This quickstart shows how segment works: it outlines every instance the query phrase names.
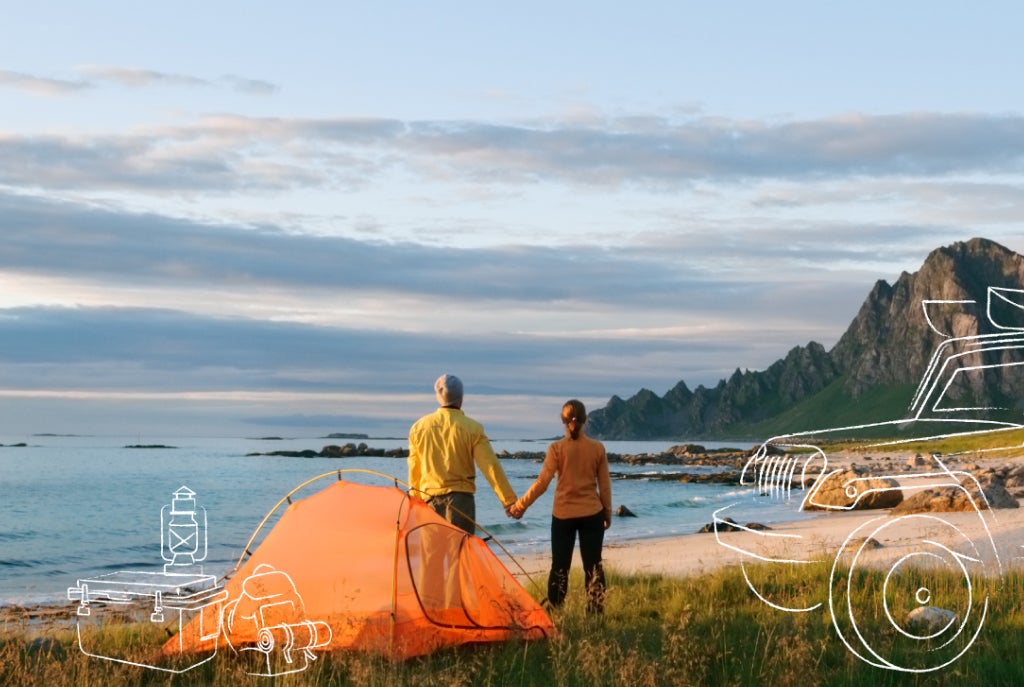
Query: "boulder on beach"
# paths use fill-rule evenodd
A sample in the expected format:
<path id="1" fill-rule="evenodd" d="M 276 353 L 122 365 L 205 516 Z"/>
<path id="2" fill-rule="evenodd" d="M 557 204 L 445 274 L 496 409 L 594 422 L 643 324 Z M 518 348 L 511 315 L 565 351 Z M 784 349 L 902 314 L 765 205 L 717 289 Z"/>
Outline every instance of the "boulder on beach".
<path id="1" fill-rule="evenodd" d="M 1019 497 L 1024 496 L 1024 464 L 1015 463 L 1005 465 L 996 472 L 1003 478 L 1005 487 L 1010 494 L 1015 497 Z M 966 467 L 963 469 L 967 470 L 970 468 Z M 974 466 L 976 470 L 978 466 Z"/>
<path id="2" fill-rule="evenodd" d="M 873 537 L 856 537 L 848 539 L 844 546 L 844 550 L 867 550 L 883 548 L 883 544 Z"/>
<path id="3" fill-rule="evenodd" d="M 865 477 L 862 472 L 851 467 L 828 475 L 804 505 L 804 510 L 831 510 L 835 509 L 850 510 L 883 509 L 895 507 L 903 501 L 903 494 L 896 479 L 888 477 Z"/>
<path id="4" fill-rule="evenodd" d="M 731 518 L 726 517 L 718 523 L 717 531 L 722 532 L 747 531 L 751 530 L 758 531 L 764 531 L 772 529 L 763 523 L 752 522 L 748 523 L 743 527 Z M 698 530 L 698 533 L 711 533 L 716 531 L 715 523 L 708 523 Z"/>
<path id="5" fill-rule="evenodd" d="M 961 487 L 951 486 L 941 486 L 924 489 L 908 497 L 892 511 L 892 515 L 901 515 L 932 512 L 965 512 L 995 508 L 1019 508 L 1019 503 L 1007 490 L 1004 480 L 998 473 L 991 472 L 978 476 L 977 481 L 967 478 L 962 481 Z"/>
<path id="6" fill-rule="evenodd" d="M 931 463 L 926 458 L 919 453 L 918 453 L 908 457 L 906 464 L 908 468 L 928 467 Z"/>
<path id="7" fill-rule="evenodd" d="M 706 448 L 702 445 L 690 443 L 687 444 L 675 445 L 669 448 L 667 452 L 677 455 L 683 455 L 702 454 L 707 452 Z"/>

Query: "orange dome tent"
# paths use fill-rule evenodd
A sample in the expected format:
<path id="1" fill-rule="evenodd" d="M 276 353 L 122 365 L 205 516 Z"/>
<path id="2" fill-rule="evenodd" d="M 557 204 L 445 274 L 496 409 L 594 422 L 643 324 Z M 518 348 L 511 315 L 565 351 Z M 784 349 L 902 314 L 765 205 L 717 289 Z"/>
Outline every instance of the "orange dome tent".
<path id="1" fill-rule="evenodd" d="M 341 471 L 316 477 L 297 488 L 277 505 L 290 504 L 273 528 L 242 566 L 243 556 L 226 586 L 227 598 L 220 618 L 198 616 L 163 646 L 166 655 L 215 650 L 219 641 L 238 651 L 259 651 L 267 656 L 266 674 L 300 671 L 315 652 L 343 649 L 377 652 L 397 660 L 423 655 L 443 647 L 467 643 L 542 638 L 555 632 L 550 618 L 503 565 L 482 539 L 468 534 L 444 520 L 423 501 L 394 486 L 371 486 L 344 480 Z M 310 483 L 337 474 L 336 481 L 315 494 L 293 501 L 291 496 Z M 285 662 L 270 660 L 276 646 Z M 253 539 L 278 508 L 274 508 L 254 534 Z"/>

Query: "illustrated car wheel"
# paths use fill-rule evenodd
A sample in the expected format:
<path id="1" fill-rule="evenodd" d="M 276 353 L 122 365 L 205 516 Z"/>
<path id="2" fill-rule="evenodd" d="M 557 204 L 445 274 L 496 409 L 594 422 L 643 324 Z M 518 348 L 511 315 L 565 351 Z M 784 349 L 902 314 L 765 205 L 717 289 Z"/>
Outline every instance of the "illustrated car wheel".
<path id="1" fill-rule="evenodd" d="M 833 624 L 848 649 L 864 661 L 878 667 L 907 672 L 928 672 L 950 665 L 966 652 L 976 640 L 988 613 L 989 601 L 984 575 L 986 559 L 978 545 L 958 528 L 939 517 L 918 514 L 872 520 L 850 534 L 836 558 L 831 574 L 829 603 Z M 909 612 L 920 607 L 932 607 L 951 612 L 929 626 L 909 619 Z M 895 558 L 875 558 L 870 552 L 880 544 L 884 548 L 905 545 L 908 537 L 911 541 L 910 551 Z M 922 527 L 927 533 L 923 539 L 918 539 Z"/>

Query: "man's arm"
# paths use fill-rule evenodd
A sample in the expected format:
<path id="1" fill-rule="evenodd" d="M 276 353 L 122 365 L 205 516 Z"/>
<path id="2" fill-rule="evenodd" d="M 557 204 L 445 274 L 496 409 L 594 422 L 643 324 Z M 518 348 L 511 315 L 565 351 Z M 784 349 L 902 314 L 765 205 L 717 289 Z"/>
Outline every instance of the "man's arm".
<path id="1" fill-rule="evenodd" d="M 509 482 L 499 460 L 493 450 L 487 437 L 482 435 L 474 445 L 473 452 L 474 462 L 496 494 L 503 507 L 507 507 L 515 503 L 517 499 L 516 495 Z"/>
<path id="2" fill-rule="evenodd" d="M 408 483 L 414 494 L 422 498 L 423 494 L 419 491 L 422 478 L 422 467 L 418 448 L 415 443 L 413 435 L 409 434 L 409 451 L 407 459 L 408 475 Z"/>

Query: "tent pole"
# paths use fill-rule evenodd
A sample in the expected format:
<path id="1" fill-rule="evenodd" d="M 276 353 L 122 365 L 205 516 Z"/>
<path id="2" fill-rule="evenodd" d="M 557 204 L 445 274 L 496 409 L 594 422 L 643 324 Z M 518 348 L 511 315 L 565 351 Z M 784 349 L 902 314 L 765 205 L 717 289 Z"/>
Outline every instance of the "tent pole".
<path id="1" fill-rule="evenodd" d="M 392 607 L 390 617 L 390 657 L 393 658 L 395 654 L 395 641 L 397 606 L 397 576 L 400 546 L 401 532 L 402 511 L 412 497 L 405 491 L 405 496 L 399 503 L 399 510 L 396 518 L 394 551 L 393 555 L 392 578 Z"/>

